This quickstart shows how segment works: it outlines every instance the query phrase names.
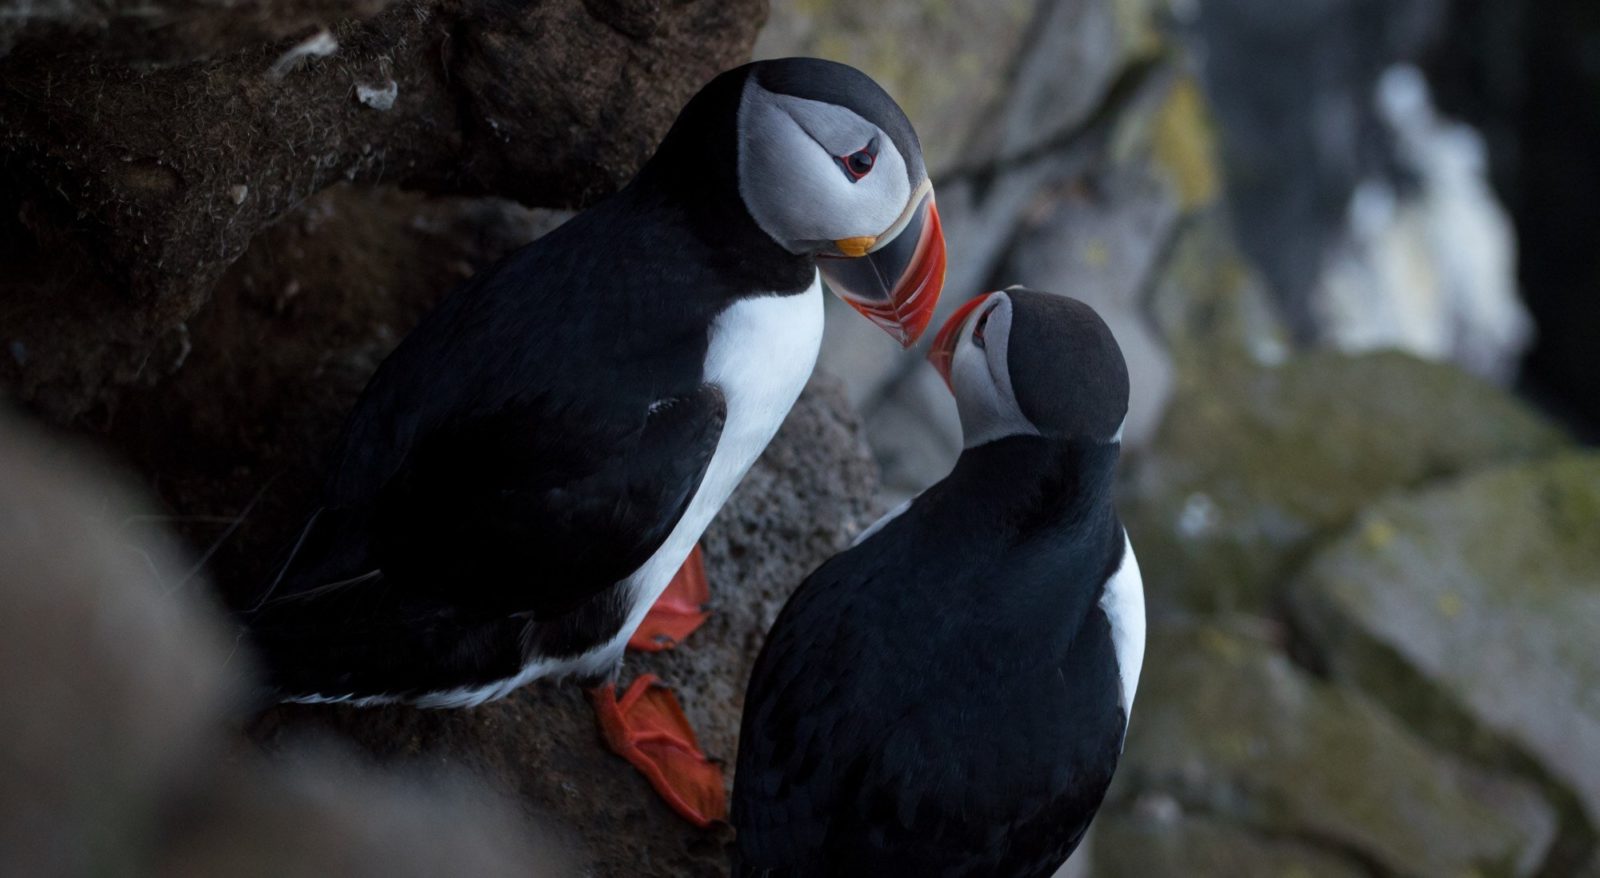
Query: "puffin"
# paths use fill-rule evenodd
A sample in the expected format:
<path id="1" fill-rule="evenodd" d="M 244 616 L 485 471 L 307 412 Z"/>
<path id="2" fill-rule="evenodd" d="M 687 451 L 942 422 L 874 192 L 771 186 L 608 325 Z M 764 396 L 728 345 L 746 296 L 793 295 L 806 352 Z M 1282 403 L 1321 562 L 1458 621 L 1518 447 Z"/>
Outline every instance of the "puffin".
<path id="1" fill-rule="evenodd" d="M 853 546 L 815 569 L 782 608 L 755 663 L 744 703 L 732 806 L 736 876 L 936 876 L 1049 878 L 1076 848 L 1099 807 L 1120 756 L 1144 653 L 1144 597 L 1137 562 L 1113 504 L 1113 483 L 1129 396 L 1128 373 L 1117 342 L 1094 309 L 1072 298 L 1015 287 L 977 297 L 955 312 L 937 335 L 928 355 L 956 397 L 965 447 L 949 475 L 865 531 Z"/>
<path id="2" fill-rule="evenodd" d="M 943 281 L 946 249 L 918 137 L 901 108 L 877 83 L 853 67 L 817 59 L 791 58 L 752 63 L 717 75 L 687 103 L 652 156 L 623 189 L 483 271 L 441 300 L 382 362 L 349 415 L 321 493 L 276 575 L 241 614 L 273 701 L 464 708 L 504 696 L 535 679 L 569 677 L 606 684 L 593 693 L 603 739 L 643 773 L 678 814 L 703 827 L 726 815 L 721 769 L 704 757 L 673 694 L 647 674 L 620 696 L 614 691 L 624 650 L 648 624 L 653 605 L 676 583 L 703 581 L 696 541 L 783 422 L 814 368 L 823 329 L 823 285 L 908 348 L 929 325 Z M 686 634 L 705 614 L 678 600 L 660 629 Z"/>

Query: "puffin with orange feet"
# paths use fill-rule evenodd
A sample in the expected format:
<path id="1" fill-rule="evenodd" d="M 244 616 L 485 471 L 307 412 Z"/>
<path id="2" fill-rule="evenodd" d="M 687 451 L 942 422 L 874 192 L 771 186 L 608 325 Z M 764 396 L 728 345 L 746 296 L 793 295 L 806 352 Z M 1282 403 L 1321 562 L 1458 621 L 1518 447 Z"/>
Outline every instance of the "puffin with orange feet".
<path id="1" fill-rule="evenodd" d="M 625 647 L 661 648 L 685 637 L 704 619 L 705 580 L 696 545 L 703 531 L 777 430 L 812 372 L 823 330 L 822 284 L 908 347 L 932 317 L 944 274 L 944 239 L 917 136 L 899 106 L 867 76 L 845 65 L 807 58 L 751 63 L 716 77 L 685 107 L 654 155 L 625 189 L 484 271 L 440 302 L 381 365 L 348 420 L 318 507 L 298 535 L 283 569 L 243 618 L 278 701 L 466 707 L 498 698 L 535 679 L 568 676 L 615 682 Z M 700 826 L 725 816 L 721 770 L 705 758 L 670 691 L 644 676 L 619 698 L 610 684 L 593 693 L 606 743 L 640 769 L 674 809 Z"/>

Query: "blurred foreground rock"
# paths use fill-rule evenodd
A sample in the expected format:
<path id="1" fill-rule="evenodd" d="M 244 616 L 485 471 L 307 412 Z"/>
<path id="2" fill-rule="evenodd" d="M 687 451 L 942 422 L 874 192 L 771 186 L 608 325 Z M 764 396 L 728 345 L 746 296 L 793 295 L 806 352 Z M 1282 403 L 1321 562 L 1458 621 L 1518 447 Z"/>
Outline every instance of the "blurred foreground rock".
<path id="1" fill-rule="evenodd" d="M 208 876 L 431 876 L 453 872 L 510 878 L 566 874 L 559 851 L 537 839 L 525 820 L 506 804 L 455 777 L 401 773 L 378 778 L 346 756 L 307 757 L 297 748 L 277 764 L 231 751 L 224 723 L 238 673 L 247 665 L 206 600 L 205 587 L 164 540 L 148 535 L 150 513 L 81 457 L 6 416 L 0 428 L 0 597 L 0 873 L 19 876 L 125 875 Z"/>

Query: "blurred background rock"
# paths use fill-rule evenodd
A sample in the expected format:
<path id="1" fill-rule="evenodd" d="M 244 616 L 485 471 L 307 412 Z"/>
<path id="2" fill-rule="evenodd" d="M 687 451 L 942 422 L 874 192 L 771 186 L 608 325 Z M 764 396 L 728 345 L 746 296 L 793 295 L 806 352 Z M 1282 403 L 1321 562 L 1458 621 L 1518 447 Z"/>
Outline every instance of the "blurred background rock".
<path id="1" fill-rule="evenodd" d="M 626 180 L 696 86 L 750 55 L 817 54 L 862 66 L 901 99 L 925 141 L 951 251 L 944 313 L 983 290 L 1019 282 L 1091 301 L 1119 334 L 1135 381 L 1122 507 L 1148 582 L 1152 639 L 1123 771 L 1073 875 L 1600 877 L 1600 457 L 1582 445 L 1600 437 L 1600 7 L 1589 0 L 1070 0 L 545 2 L 51 4 L 0 1 L 0 388 L 37 427 L 4 428 L 0 728 L 0 870 L 8 874 L 323 874 L 439 874 L 467 861 L 481 874 L 718 875 L 726 839 L 677 824 L 625 764 L 603 752 L 576 689 L 540 685 L 469 713 L 296 708 L 243 718 L 230 696 L 243 663 L 211 607 L 250 592 L 292 528 L 347 408 L 383 355 L 451 285 Z M 677 654 L 631 663 L 673 680 L 712 755 L 731 758 L 747 664 L 788 589 L 881 510 L 941 477 L 960 448 L 952 403 L 932 371 L 832 303 L 822 370 L 783 433 L 706 539 L 718 615 Z M 113 512 L 122 495 L 60 451 L 69 440 L 96 445 L 139 481 L 150 508 Z"/>

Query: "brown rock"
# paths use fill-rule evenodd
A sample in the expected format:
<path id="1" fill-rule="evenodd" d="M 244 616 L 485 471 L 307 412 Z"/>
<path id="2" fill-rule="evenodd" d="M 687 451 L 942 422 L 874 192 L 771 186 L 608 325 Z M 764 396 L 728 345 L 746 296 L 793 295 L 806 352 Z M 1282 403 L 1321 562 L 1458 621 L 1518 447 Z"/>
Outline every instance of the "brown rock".
<path id="1" fill-rule="evenodd" d="M 759 0 L 696 0 L 675 4 L 567 0 L 501 5 L 480 0 L 436 0 L 395 5 L 364 20 L 327 21 L 328 29 L 276 43 L 235 44 L 233 36 L 199 25 L 174 36 L 233 47 L 223 55 L 155 69 L 137 69 L 116 51 L 119 34 L 137 43 L 142 32 L 117 25 L 92 40 L 21 38 L 0 67 L 0 262 L 17 267 L 0 280 L 6 310 L 0 338 L 10 357 L 0 357 L 0 384 L 58 421 L 102 422 L 120 387 L 170 374 L 182 365 L 186 323 L 207 301 L 213 285 L 256 233 L 309 196 L 339 181 L 394 182 L 446 192 L 494 192 L 546 207 L 583 204 L 618 187 L 649 154 L 683 103 L 705 80 L 746 58 L 763 10 Z M 316 16 L 291 2 L 293 22 Z M 209 53 L 197 44 L 183 54 L 199 58 Z"/>

